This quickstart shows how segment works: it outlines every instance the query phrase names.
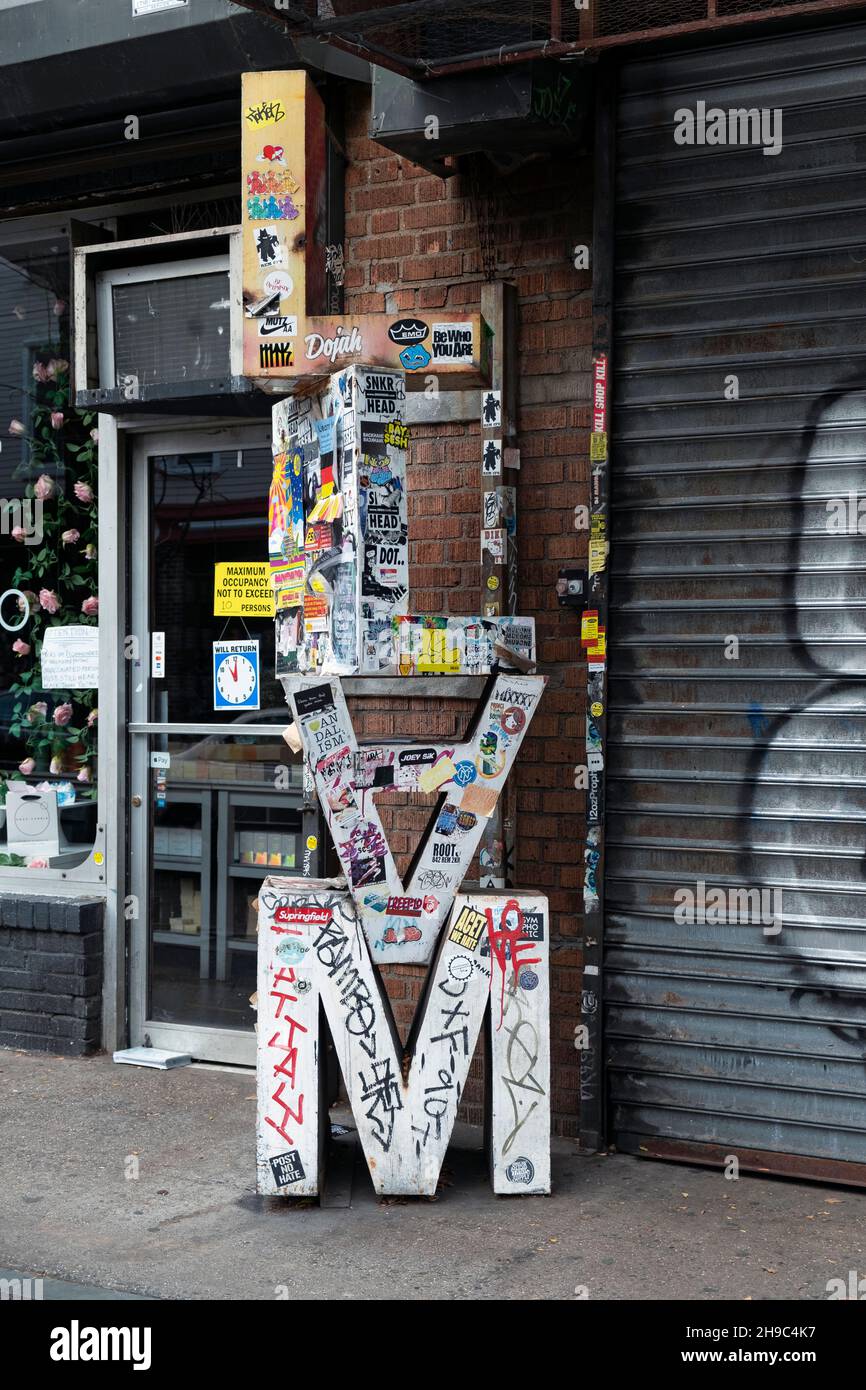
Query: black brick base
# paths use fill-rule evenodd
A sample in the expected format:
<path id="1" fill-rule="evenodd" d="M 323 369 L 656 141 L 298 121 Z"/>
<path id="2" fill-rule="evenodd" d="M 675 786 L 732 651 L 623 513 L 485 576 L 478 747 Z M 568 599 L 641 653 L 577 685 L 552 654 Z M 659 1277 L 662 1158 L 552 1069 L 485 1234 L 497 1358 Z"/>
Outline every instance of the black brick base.
<path id="1" fill-rule="evenodd" d="M 99 1049 L 101 1030 L 104 901 L 96 898 L 20 897 L 0 892 L 0 1047 L 83 1055 Z"/>

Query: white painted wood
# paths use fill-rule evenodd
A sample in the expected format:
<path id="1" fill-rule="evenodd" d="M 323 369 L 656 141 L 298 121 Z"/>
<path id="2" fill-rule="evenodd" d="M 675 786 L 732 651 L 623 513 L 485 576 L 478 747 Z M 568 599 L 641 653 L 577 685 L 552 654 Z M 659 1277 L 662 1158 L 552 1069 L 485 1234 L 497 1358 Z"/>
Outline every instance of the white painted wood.
<path id="1" fill-rule="evenodd" d="M 518 892 L 470 897 L 472 904 L 483 904 L 488 920 L 493 976 L 491 991 L 491 1091 L 492 1107 L 490 1163 L 493 1188 L 497 1194 L 523 1195 L 550 1192 L 550 1050 L 549 1027 L 549 911 L 546 897 L 530 893 Z M 518 938 L 507 936 L 521 924 L 524 929 Z"/>
<path id="2" fill-rule="evenodd" d="M 404 1077 L 403 1051 L 352 898 L 333 881 L 266 879 L 259 896 L 258 1191 L 269 1195 L 308 1196 L 321 1187 L 321 1133 L 328 1117 L 319 1111 L 318 1001 L 323 1003 L 374 1188 L 380 1195 L 434 1195 L 488 1001 L 491 1006 L 494 1106 L 492 1172 L 495 1192 L 527 1193 L 549 1191 L 549 1067 L 546 899 L 534 894 L 459 894 L 441 939 L 415 1032 L 412 1058 Z M 510 960 L 516 938 L 501 937 L 503 908 L 508 905 L 507 926 L 517 926 L 515 903 L 534 927 L 533 940 L 517 939 L 518 971 L 533 970 L 537 981 L 514 985 Z"/>
<path id="3" fill-rule="evenodd" d="M 541 698 L 547 678 L 502 671 L 495 678 L 470 740 L 448 744 L 435 741 L 406 745 L 382 745 L 382 753 L 395 771 L 396 790 L 436 790 L 445 795 L 442 809 L 434 812 L 410 877 L 404 886 L 387 841 L 382 823 L 358 761 L 359 748 L 339 678 L 288 689 L 289 700 L 328 825 L 376 963 L 428 963 L 440 930 L 472 861 Z"/>
<path id="4" fill-rule="evenodd" d="M 321 1175 L 319 1044 L 319 992 L 312 948 L 316 924 L 328 920 L 341 901 L 352 901 L 331 882 L 272 877 L 265 880 L 259 893 L 257 996 L 257 1191 L 264 1195 L 310 1196 L 319 1192 Z"/>

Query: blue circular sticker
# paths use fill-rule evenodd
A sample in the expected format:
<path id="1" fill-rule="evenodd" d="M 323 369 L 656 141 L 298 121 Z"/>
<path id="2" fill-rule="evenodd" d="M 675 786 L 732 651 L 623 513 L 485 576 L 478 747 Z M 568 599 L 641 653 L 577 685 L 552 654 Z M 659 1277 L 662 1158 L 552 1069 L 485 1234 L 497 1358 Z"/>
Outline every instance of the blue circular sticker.
<path id="1" fill-rule="evenodd" d="M 521 988 L 527 991 L 533 990 L 538 986 L 539 978 L 537 974 L 530 969 L 526 968 L 519 974 L 519 984 Z"/>
<path id="2" fill-rule="evenodd" d="M 461 787 L 464 787 L 475 781 L 477 777 L 477 771 L 474 763 L 467 760 L 456 764 L 453 780 Z"/>

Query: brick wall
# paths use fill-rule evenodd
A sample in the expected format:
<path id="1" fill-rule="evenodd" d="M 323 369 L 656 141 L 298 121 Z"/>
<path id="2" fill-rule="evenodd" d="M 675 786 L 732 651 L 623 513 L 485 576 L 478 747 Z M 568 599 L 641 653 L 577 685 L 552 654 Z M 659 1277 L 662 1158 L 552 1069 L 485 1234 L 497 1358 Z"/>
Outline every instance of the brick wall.
<path id="1" fill-rule="evenodd" d="M 588 501 L 587 471 L 592 323 L 589 273 L 573 269 L 573 245 L 591 240 L 590 168 L 562 156 L 534 161 L 508 177 L 466 160 L 456 176 L 443 182 L 368 141 L 369 92 L 359 89 L 347 112 L 346 308 L 362 311 L 478 310 L 485 271 L 516 284 L 519 297 L 519 444 L 522 456 L 518 490 L 519 612 L 536 617 L 541 669 L 550 683 L 516 765 L 516 885 L 542 888 L 549 896 L 552 915 L 552 1043 L 554 1127 L 561 1134 L 577 1133 L 578 1057 L 572 1042 L 579 1011 L 584 792 L 574 791 L 574 766 L 584 761 L 585 666 L 580 659 L 578 620 L 558 608 L 554 588 L 560 565 L 585 563 L 587 535 L 574 532 L 573 508 Z M 409 463 L 410 602 L 414 611 L 469 613 L 480 611 L 480 424 L 414 428 Z M 419 700 L 413 713 L 407 700 L 358 703 L 358 726 L 363 735 L 433 732 L 446 736 L 458 731 L 468 706 Z M 379 798 L 378 802 L 402 871 L 427 815 L 423 797 Z M 401 966 L 388 972 L 387 983 L 404 1036 L 425 971 Z M 464 1115 L 480 1119 L 480 1060 L 475 1060 Z"/>
<path id="2" fill-rule="evenodd" d="M 34 897 L 22 898 L 0 893 L 0 1046 L 83 1056 L 100 1048 L 104 902 L 100 899 Z"/>

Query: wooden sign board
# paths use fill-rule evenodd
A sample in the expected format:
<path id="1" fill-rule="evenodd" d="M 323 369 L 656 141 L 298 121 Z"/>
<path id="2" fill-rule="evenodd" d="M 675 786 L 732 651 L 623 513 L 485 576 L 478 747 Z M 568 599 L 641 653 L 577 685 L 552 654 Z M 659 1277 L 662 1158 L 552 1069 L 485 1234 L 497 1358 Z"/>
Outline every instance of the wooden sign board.
<path id="1" fill-rule="evenodd" d="M 424 389 L 431 378 L 444 378 L 443 386 L 483 385 L 489 377 L 490 333 L 481 315 L 439 310 L 429 314 L 327 314 L 327 249 L 325 243 L 326 135 L 323 103 L 303 70 L 245 73 L 242 82 L 243 375 L 260 381 L 300 379 L 325 375 L 356 361 L 406 371 L 408 388 Z"/>

